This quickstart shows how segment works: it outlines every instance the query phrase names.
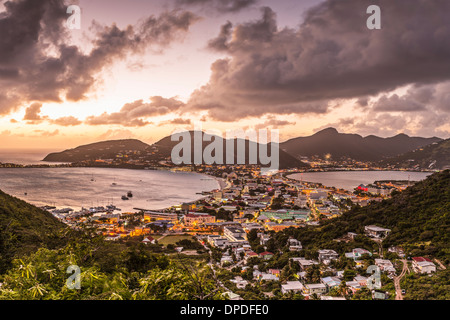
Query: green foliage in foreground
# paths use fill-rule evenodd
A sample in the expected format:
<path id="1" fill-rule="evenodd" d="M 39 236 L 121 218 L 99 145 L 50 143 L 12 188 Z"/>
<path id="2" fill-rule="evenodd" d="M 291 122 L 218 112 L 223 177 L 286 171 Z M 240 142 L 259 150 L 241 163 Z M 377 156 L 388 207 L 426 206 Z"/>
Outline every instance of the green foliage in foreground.
<path id="1" fill-rule="evenodd" d="M 94 263 L 87 264 L 83 262 L 84 251 L 79 248 L 75 250 L 70 246 L 57 250 L 41 249 L 31 256 L 13 261 L 13 267 L 4 275 L 0 279 L 3 284 L 0 288 L 0 300 L 193 300 L 222 299 L 222 291 L 218 287 L 211 269 L 203 263 L 192 265 L 182 260 L 169 262 L 164 256 L 151 257 L 153 264 L 146 261 L 147 270 L 137 270 L 146 259 L 139 251 L 135 252 L 131 251 L 126 253 L 131 255 L 124 265 L 132 265 L 113 272 L 103 272 L 99 266 Z M 67 268 L 72 265 L 80 266 L 81 272 L 80 276 L 81 288 L 71 290 L 66 286 L 66 282 L 70 275 L 66 273 Z"/>

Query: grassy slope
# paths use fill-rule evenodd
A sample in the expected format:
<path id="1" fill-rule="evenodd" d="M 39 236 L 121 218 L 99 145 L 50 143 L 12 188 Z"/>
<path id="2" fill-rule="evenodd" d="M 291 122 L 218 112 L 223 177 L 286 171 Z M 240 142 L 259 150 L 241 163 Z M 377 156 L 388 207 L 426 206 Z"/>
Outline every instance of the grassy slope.
<path id="1" fill-rule="evenodd" d="M 61 231 L 65 229 L 65 225 L 52 216 L 51 214 L 25 202 L 0 191 L 0 269 L 9 263 L 10 259 L 15 256 L 30 253 L 43 246 L 47 246 L 51 247 L 57 245 L 61 238 L 56 235 Z"/>

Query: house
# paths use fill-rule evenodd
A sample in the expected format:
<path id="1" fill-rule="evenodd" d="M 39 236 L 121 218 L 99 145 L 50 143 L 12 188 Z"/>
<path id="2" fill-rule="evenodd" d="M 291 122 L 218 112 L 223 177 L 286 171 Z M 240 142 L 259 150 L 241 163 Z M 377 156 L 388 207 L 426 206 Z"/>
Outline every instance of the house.
<path id="1" fill-rule="evenodd" d="M 290 238 L 288 241 L 289 250 L 292 251 L 298 251 L 302 250 L 302 246 L 300 241 L 296 239 Z"/>
<path id="2" fill-rule="evenodd" d="M 359 260 L 365 254 L 369 254 L 367 255 L 372 256 L 372 254 L 370 251 L 360 248 L 355 248 L 357 249 L 353 249 L 352 252 L 346 253 L 345 254 L 346 257 L 355 260 Z"/>
<path id="3" fill-rule="evenodd" d="M 194 214 L 190 213 L 191 214 L 186 214 L 184 217 L 184 223 L 185 227 L 191 228 L 195 228 L 203 226 L 208 223 L 215 223 L 216 219 L 215 217 L 207 214 L 203 214 L 199 213 Z"/>
<path id="4" fill-rule="evenodd" d="M 325 294 L 327 291 L 327 287 L 326 285 L 322 283 L 317 283 L 319 284 L 305 284 L 303 291 L 303 294 L 308 296 L 313 294 L 320 295 Z"/>
<path id="5" fill-rule="evenodd" d="M 337 277 L 324 277 L 326 278 L 322 278 L 321 281 L 323 284 L 327 286 L 328 290 L 329 290 L 334 287 L 339 287 L 340 283 L 341 285 L 341 280 Z"/>
<path id="6" fill-rule="evenodd" d="M 249 251 L 245 253 L 245 255 L 244 259 L 246 263 L 247 263 L 249 259 L 254 258 L 258 258 L 258 254 L 252 251 Z"/>
<path id="7" fill-rule="evenodd" d="M 273 258 L 274 254 L 270 252 L 263 252 L 259 254 L 259 257 L 263 258 L 265 260 L 269 260 Z"/>
<path id="8" fill-rule="evenodd" d="M 359 283 L 361 287 L 365 287 L 367 286 L 367 282 L 368 278 L 363 276 L 357 275 L 359 276 L 354 277 L 353 281 L 354 281 Z"/>
<path id="9" fill-rule="evenodd" d="M 281 288 L 281 292 L 284 294 L 286 294 L 290 292 L 295 292 L 293 293 L 301 292 L 304 288 L 303 284 L 301 282 L 297 281 L 287 281 L 287 283 L 282 285 Z"/>
<path id="10" fill-rule="evenodd" d="M 302 270 L 306 270 L 308 267 L 319 264 L 317 261 L 311 260 L 301 257 L 299 258 L 292 258 L 291 257 L 292 261 L 297 261 L 302 269 Z"/>
<path id="11" fill-rule="evenodd" d="M 374 238 L 381 239 L 385 238 L 390 232 L 391 230 L 372 225 L 368 226 L 365 226 L 365 234 L 370 237 Z"/>
<path id="12" fill-rule="evenodd" d="M 156 242 L 157 241 L 153 238 L 151 237 L 147 237 L 141 242 L 147 245 L 148 244 L 155 244 Z"/>
<path id="13" fill-rule="evenodd" d="M 224 236 L 232 242 L 244 242 L 247 240 L 246 237 L 247 235 L 243 228 L 236 226 L 227 226 L 223 228 L 224 232 Z"/>
<path id="14" fill-rule="evenodd" d="M 145 211 L 144 214 L 144 221 L 147 222 L 163 220 L 174 222 L 178 221 L 178 216 L 177 214 L 167 213 L 157 212 L 149 211 Z"/>
<path id="15" fill-rule="evenodd" d="M 436 272 L 436 267 L 435 265 L 430 259 L 422 257 L 413 257 L 412 260 L 412 266 L 415 271 L 419 273 L 425 273 L 429 274 L 435 272 Z"/>
<path id="16" fill-rule="evenodd" d="M 269 273 L 278 277 L 280 276 L 281 271 L 278 269 L 269 269 L 268 272 Z"/>
<path id="17" fill-rule="evenodd" d="M 333 250 L 324 249 L 318 251 L 319 257 L 319 261 L 320 263 L 329 264 L 332 260 L 336 260 L 340 257 L 339 256 L 337 252 Z"/>
<path id="18" fill-rule="evenodd" d="M 276 275 L 271 274 L 267 273 L 261 273 L 260 277 L 259 275 L 259 280 L 261 281 L 265 280 L 263 281 L 279 281 L 279 277 Z"/>
<path id="19" fill-rule="evenodd" d="M 229 281 L 235 284 L 238 289 L 246 289 L 244 288 L 248 285 L 248 281 L 247 280 L 243 280 L 243 278 L 239 276 L 237 276 L 233 279 Z"/>
<path id="20" fill-rule="evenodd" d="M 254 270 L 253 273 L 253 279 L 261 281 L 279 281 L 279 278 L 275 275 L 267 273 L 262 272 L 257 270 Z"/>
<path id="21" fill-rule="evenodd" d="M 375 265 L 379 267 L 381 271 L 393 274 L 397 271 L 396 270 L 393 264 L 390 260 L 382 259 L 375 259 Z"/>
<path id="22" fill-rule="evenodd" d="M 229 241 L 228 239 L 221 236 L 215 235 L 209 235 L 208 238 L 208 242 L 213 246 L 222 249 L 227 248 L 225 247 L 229 246 Z"/>
<path id="23" fill-rule="evenodd" d="M 347 288 L 354 294 L 363 287 L 359 282 L 355 281 L 347 281 L 346 284 Z"/>

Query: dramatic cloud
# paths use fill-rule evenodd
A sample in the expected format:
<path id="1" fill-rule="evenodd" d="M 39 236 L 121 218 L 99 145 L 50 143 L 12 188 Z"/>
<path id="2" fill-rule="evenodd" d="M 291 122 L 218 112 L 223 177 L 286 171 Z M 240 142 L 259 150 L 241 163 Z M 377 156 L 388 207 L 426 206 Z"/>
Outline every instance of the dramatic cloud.
<path id="1" fill-rule="evenodd" d="M 62 126 L 74 126 L 82 124 L 82 121 L 72 116 L 58 118 L 56 119 L 51 119 L 47 116 L 42 116 L 41 113 L 42 104 L 38 103 L 34 103 L 29 106 L 26 110 L 23 120 L 27 121 L 27 124 L 41 124 L 42 122 L 46 122 L 57 125 Z M 17 123 L 17 121 L 12 118 L 11 123 Z"/>
<path id="2" fill-rule="evenodd" d="M 380 97 L 366 100 L 364 106 L 361 106 L 359 101 L 357 101 L 356 111 L 364 111 L 363 115 L 356 114 L 351 117 L 344 118 L 334 123 L 330 123 L 318 129 L 329 127 L 335 127 L 345 132 L 357 132 L 361 134 L 379 134 L 385 136 L 400 133 L 405 133 L 410 135 L 414 135 L 448 137 L 450 118 L 450 81 L 432 85 L 413 85 L 408 88 L 404 94 L 391 93 L 383 94 Z"/>
<path id="3" fill-rule="evenodd" d="M 91 116 L 86 119 L 85 123 L 89 125 L 122 125 L 128 127 L 139 127 L 151 124 L 146 119 L 156 116 L 160 116 L 165 115 L 179 111 L 179 110 L 186 105 L 182 102 L 174 98 L 167 99 L 159 96 L 149 98 L 151 102 L 147 103 L 142 100 L 139 100 L 131 103 L 125 104 L 119 112 L 109 114 L 105 113 L 99 116 Z"/>
<path id="4" fill-rule="evenodd" d="M 360 0 L 327 0 L 309 10 L 299 28 L 278 28 L 275 13 L 269 8 L 263 8 L 263 16 L 260 20 L 234 26 L 228 23 L 222 27 L 218 36 L 209 42 L 209 49 L 223 52 L 228 58 L 216 61 L 211 67 L 212 73 L 209 83 L 193 93 L 189 102 L 189 110 L 208 111 L 209 117 L 216 120 L 230 121 L 267 114 L 286 114 L 325 113 L 329 110 L 330 100 L 358 98 L 361 106 L 367 104 L 367 98 L 411 84 L 422 85 L 444 82 L 450 79 L 450 21 L 448 17 L 450 2 L 445 0 L 428 1 L 424 0 L 380 0 L 375 2 L 382 8 L 382 30 L 369 30 L 366 26 L 368 3 Z M 424 103 L 411 104 L 399 97 L 391 96 L 382 98 L 374 108 L 380 111 L 392 110 L 410 112 L 424 111 Z"/>
<path id="5" fill-rule="evenodd" d="M 236 12 L 240 11 L 258 2 L 258 0 L 176 0 L 176 5 L 200 6 L 203 8 L 211 10 L 211 9 L 217 11 L 221 13 Z"/>
<path id="6" fill-rule="evenodd" d="M 87 93 L 95 87 L 99 72 L 117 59 L 122 59 L 130 54 L 143 53 L 148 47 L 161 50 L 186 33 L 198 17 L 189 12 L 176 10 L 162 13 L 159 17 L 150 16 L 139 24 L 121 29 L 115 25 L 107 26 L 94 25 L 96 32 L 92 50 L 86 55 L 78 47 L 65 42 L 71 38 L 64 24 L 68 16 L 63 0 L 17 0 L 4 2 L 5 11 L 0 13 L 0 114 L 8 114 L 23 105 L 33 102 L 60 102 L 64 100 L 78 101 L 85 98 Z"/>

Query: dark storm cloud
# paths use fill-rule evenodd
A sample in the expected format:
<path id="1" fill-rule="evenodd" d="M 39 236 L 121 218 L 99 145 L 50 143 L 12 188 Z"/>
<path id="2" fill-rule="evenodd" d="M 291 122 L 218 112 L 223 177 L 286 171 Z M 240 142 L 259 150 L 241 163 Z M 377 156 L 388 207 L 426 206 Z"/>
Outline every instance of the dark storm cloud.
<path id="1" fill-rule="evenodd" d="M 119 112 L 111 113 L 104 113 L 99 116 L 91 116 L 86 119 L 85 123 L 89 125 L 120 125 L 128 127 L 141 127 L 152 123 L 146 120 L 151 117 L 165 115 L 179 111 L 179 110 L 186 105 L 182 102 L 174 98 L 167 99 L 159 96 L 150 97 L 151 102 L 147 103 L 142 100 L 140 100 L 130 103 L 125 104 Z"/>
<path id="2" fill-rule="evenodd" d="M 220 12 L 220 13 L 237 12 L 249 7 L 258 2 L 258 0 L 176 0 L 176 5 L 195 6 L 200 6 L 207 9 L 211 9 Z"/>
<path id="3" fill-rule="evenodd" d="M 212 73 L 209 83 L 193 93 L 189 102 L 189 110 L 207 111 L 212 119 L 231 121 L 249 116 L 260 116 L 265 114 L 314 113 L 324 113 L 328 111 L 328 101 L 334 99 L 361 98 L 360 103 L 364 106 L 366 98 L 410 84 L 425 84 L 436 83 L 450 79 L 450 23 L 448 16 L 450 1 L 442 0 L 431 1 L 421 0 L 379 0 L 369 4 L 378 4 L 382 11 L 382 30 L 370 30 L 366 27 L 368 2 L 357 0 L 328 0 L 314 7 L 307 12 L 303 23 L 297 28 L 278 28 L 275 13 L 269 8 L 263 8 L 261 20 L 233 26 L 228 23 L 222 27 L 218 37 L 209 41 L 209 48 L 227 53 L 228 58 L 216 61 L 211 67 Z M 394 104 L 398 111 L 422 111 L 422 104 L 409 106 L 392 98 L 385 101 Z M 378 105 L 379 109 L 388 108 Z"/>
<path id="4" fill-rule="evenodd" d="M 86 93 L 95 88 L 97 74 L 117 59 L 123 58 L 130 54 L 142 53 L 148 47 L 161 50 L 187 32 L 189 28 L 199 18 L 190 12 L 177 10 L 163 13 L 157 17 L 151 16 L 143 20 L 140 24 L 122 29 L 115 25 L 107 26 L 94 25 L 96 32 L 92 51 L 85 55 L 77 46 L 69 45 L 65 42 L 71 37 L 65 25 L 67 18 L 66 7 L 62 0 L 15 0 L 4 3 L 6 10 L 0 14 L 0 114 L 6 114 L 29 102 L 60 102 L 64 100 L 78 101 L 85 98 Z"/>

